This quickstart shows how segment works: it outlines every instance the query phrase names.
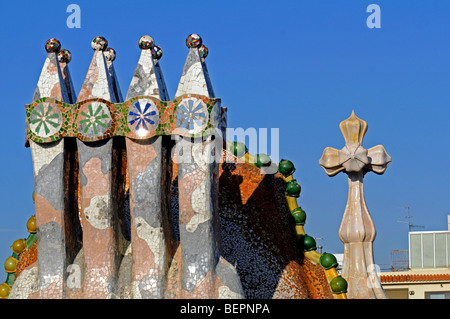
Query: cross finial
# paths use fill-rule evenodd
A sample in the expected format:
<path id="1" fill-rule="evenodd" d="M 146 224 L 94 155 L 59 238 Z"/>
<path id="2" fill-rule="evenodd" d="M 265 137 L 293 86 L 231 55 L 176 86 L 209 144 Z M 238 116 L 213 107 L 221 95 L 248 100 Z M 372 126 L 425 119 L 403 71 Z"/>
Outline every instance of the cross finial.
<path id="1" fill-rule="evenodd" d="M 376 235 L 375 227 L 371 218 L 364 199 L 363 184 L 364 174 L 371 171 L 382 175 L 392 160 L 381 144 L 367 150 L 362 145 L 363 139 L 368 127 L 366 122 L 358 118 L 352 110 L 351 117 L 341 122 L 339 126 L 345 140 L 345 146 L 339 150 L 329 147 L 325 148 L 319 164 L 329 176 L 334 176 L 343 171 L 348 175 L 349 187 L 348 200 L 338 235 L 344 244 L 344 257 L 342 275 L 347 281 L 349 286 L 348 294 L 350 298 L 366 299 L 371 298 L 387 298 L 374 269 L 373 249 L 372 245 Z"/>
<path id="2" fill-rule="evenodd" d="M 392 160 L 382 145 L 378 145 L 367 150 L 362 145 L 363 139 L 369 127 L 365 121 L 358 118 L 352 110 L 351 116 L 347 119 L 341 122 L 339 126 L 346 143 L 344 147 L 340 150 L 328 147 L 324 151 L 319 163 L 329 176 L 333 176 L 342 171 L 347 173 L 363 171 L 364 174 L 369 171 L 373 171 L 378 174 L 383 174 Z"/>

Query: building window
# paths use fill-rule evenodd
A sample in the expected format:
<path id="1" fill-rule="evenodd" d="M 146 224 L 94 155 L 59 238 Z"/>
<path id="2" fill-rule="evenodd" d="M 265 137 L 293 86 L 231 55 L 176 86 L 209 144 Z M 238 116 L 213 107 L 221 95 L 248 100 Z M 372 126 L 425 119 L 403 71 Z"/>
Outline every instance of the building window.
<path id="1" fill-rule="evenodd" d="M 450 299 L 450 292 L 426 292 L 425 294 L 425 298 L 428 299 Z"/>
<path id="2" fill-rule="evenodd" d="M 444 231 L 446 232 L 410 232 L 409 234 L 410 268 L 427 268 L 450 267 L 450 232 Z"/>

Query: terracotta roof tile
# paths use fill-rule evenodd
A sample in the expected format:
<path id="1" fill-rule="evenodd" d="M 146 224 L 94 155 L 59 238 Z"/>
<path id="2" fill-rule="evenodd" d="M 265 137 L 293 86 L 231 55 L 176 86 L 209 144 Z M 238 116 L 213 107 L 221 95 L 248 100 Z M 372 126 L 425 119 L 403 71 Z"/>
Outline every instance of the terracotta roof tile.
<path id="1" fill-rule="evenodd" d="M 390 282 L 396 282 L 417 281 L 433 281 L 446 280 L 450 280 L 450 274 L 404 274 L 400 275 L 379 275 L 381 282 L 385 283 Z"/>

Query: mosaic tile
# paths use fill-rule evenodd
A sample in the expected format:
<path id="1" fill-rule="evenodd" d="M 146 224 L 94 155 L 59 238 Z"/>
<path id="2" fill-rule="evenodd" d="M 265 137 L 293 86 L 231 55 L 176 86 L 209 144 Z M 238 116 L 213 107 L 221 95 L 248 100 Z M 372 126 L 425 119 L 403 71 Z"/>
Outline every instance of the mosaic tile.
<path id="1" fill-rule="evenodd" d="M 204 60 L 208 55 L 208 51 L 209 53 L 208 49 L 205 45 L 201 45 L 199 48 L 200 55 Z"/>
<path id="2" fill-rule="evenodd" d="M 66 49 L 62 49 L 58 54 L 58 61 L 61 63 L 69 63 L 71 61 L 72 57 L 71 53 L 70 51 Z"/>
<path id="3" fill-rule="evenodd" d="M 60 108 L 47 102 L 42 102 L 35 106 L 32 110 L 30 116 L 30 130 L 37 136 L 46 138 L 58 133 L 62 126 L 62 116 Z"/>
<path id="4" fill-rule="evenodd" d="M 42 98 L 26 106 L 27 137 L 37 143 L 47 143 L 59 140 L 64 137 L 77 137 L 84 141 L 96 141 L 115 136 L 126 136 L 132 138 L 142 139 L 158 135 L 164 135 L 177 134 L 182 136 L 199 137 L 214 134 L 215 130 L 221 125 L 222 113 L 220 106 L 220 99 L 216 98 L 212 99 L 198 94 L 186 94 L 171 101 L 162 101 L 150 96 L 136 96 L 122 103 L 112 103 L 106 100 L 98 98 L 92 98 L 72 104 L 63 103 L 51 98 Z"/>
<path id="5" fill-rule="evenodd" d="M 103 37 L 101 36 L 97 36 L 99 37 L 96 37 L 92 40 L 91 45 L 94 50 L 104 50 L 106 49 L 108 45 L 108 41 Z"/>
<path id="6" fill-rule="evenodd" d="M 154 46 L 154 40 L 151 36 L 147 35 L 143 36 L 139 39 L 139 47 L 143 50 L 152 49 Z"/>
<path id="7" fill-rule="evenodd" d="M 64 298 L 109 298 L 113 297 L 158 298 L 332 298 L 323 268 L 305 258 L 289 218 L 290 212 L 285 192 L 286 184 L 281 174 L 270 175 L 262 174 L 259 168 L 243 162 L 225 150 L 220 164 L 208 161 L 215 155 L 214 140 L 210 135 L 226 127 L 226 110 L 214 95 L 204 60 L 209 53 L 198 34 L 191 34 L 186 41 L 189 51 L 174 99 L 170 100 L 158 64 L 163 52 L 148 35 L 138 41 L 142 52 L 125 100 L 123 102 L 112 62 L 117 55 L 104 38 L 98 37 L 91 42 L 95 53 L 76 103 L 66 96 L 70 85 L 62 85 L 58 67 L 71 58 L 59 48 L 57 42 L 48 44 L 49 55 L 46 62 L 51 71 L 40 79 L 39 86 L 50 98 L 37 94 L 34 102 L 26 106 L 26 123 L 35 169 L 42 180 L 36 184 L 39 190 L 36 194 L 39 219 L 45 226 L 51 216 L 58 216 L 58 223 L 63 226 L 64 196 L 63 187 L 55 184 L 64 181 L 59 175 L 48 173 L 57 166 L 59 172 L 65 172 L 65 145 L 77 149 L 70 160 L 75 163 L 75 183 L 72 187 L 83 230 L 83 246 L 73 262 L 83 268 L 83 287 L 76 291 L 66 289 Z M 41 285 L 37 294 L 34 289 L 26 292 L 26 297 L 53 298 L 44 285 L 61 294 L 65 255 L 62 247 L 67 234 L 42 226 L 39 231 L 51 240 L 41 240 L 47 248 L 38 260 L 39 270 L 36 281 L 26 264 L 33 261 L 34 255 L 23 257 L 20 278 L 28 278 L 32 286 Z M 169 144 L 166 135 L 179 135 L 192 153 L 193 162 L 176 164 L 175 158 L 169 158 L 173 147 L 178 152 L 178 145 Z M 58 268 L 49 282 L 45 272 L 52 261 Z M 202 143 L 192 143 L 191 137 L 205 137 Z M 60 140 L 64 137 L 77 137 L 76 144 L 68 145 L 74 141 Z M 126 256 L 118 269 L 118 252 Z M 62 201 L 48 204 L 56 193 Z M 128 216 L 121 211 L 127 204 Z M 117 236 L 118 226 L 123 231 Z M 43 198 L 42 189 L 48 191 Z M 117 212 L 120 220 L 114 219 Z"/>
<path id="8" fill-rule="evenodd" d="M 109 109 L 107 105 L 103 103 L 95 101 L 90 102 L 81 104 L 79 109 L 78 126 L 78 133 L 82 135 L 86 140 L 103 136 L 110 128 L 112 124 L 112 120 L 111 115 Z"/>
<path id="9" fill-rule="evenodd" d="M 152 55 L 153 59 L 158 60 L 160 60 L 162 58 L 163 52 L 161 47 L 155 45 L 152 49 Z"/>
<path id="10" fill-rule="evenodd" d="M 197 133 L 205 128 L 208 120 L 208 113 L 205 105 L 202 100 L 190 98 L 188 99 L 184 99 L 177 107 L 174 115 L 175 117 L 175 123 L 179 131 L 185 131 L 189 133 Z"/>
<path id="11" fill-rule="evenodd" d="M 281 174 L 269 175 L 261 175 L 260 169 L 240 161 L 225 149 L 218 173 L 219 195 L 219 206 L 218 210 L 220 225 L 221 249 L 222 257 L 235 265 L 244 289 L 245 298 L 252 299 L 256 298 L 261 299 L 275 298 L 284 299 L 329 299 L 333 297 L 322 266 L 312 262 L 303 256 L 302 249 L 297 243 L 290 223 L 289 212 L 285 197 L 285 183 Z M 174 159 L 172 178 L 171 207 L 172 213 L 175 217 L 180 208 L 179 199 L 179 167 Z M 176 259 L 176 252 L 174 257 L 177 261 L 177 266 L 171 266 L 170 272 L 177 272 L 181 260 Z M 172 226 L 175 234 L 178 228 L 176 224 Z M 177 287 L 168 287 L 171 292 Z M 171 223 L 178 223 L 175 218 Z"/>
<path id="12" fill-rule="evenodd" d="M 186 44 L 188 48 L 197 48 L 201 46 L 202 42 L 202 38 L 197 34 L 191 34 L 187 37 L 186 42 Z"/>
<path id="13" fill-rule="evenodd" d="M 60 51 L 61 47 L 61 45 L 60 41 L 54 38 L 50 38 L 52 39 L 47 40 L 45 44 L 45 49 L 48 53 L 52 52 L 56 52 L 56 53 Z"/>
<path id="14" fill-rule="evenodd" d="M 115 60 L 116 56 L 116 51 L 112 48 L 109 47 L 104 50 L 105 59 L 108 61 L 112 61 L 111 62 Z"/>
<path id="15" fill-rule="evenodd" d="M 132 135 L 133 134 L 138 138 L 146 138 L 150 136 L 154 132 L 156 128 L 159 124 L 159 111 L 154 101 L 150 99 L 141 98 L 137 100 L 133 101 L 128 111 L 127 119 L 128 127 Z"/>

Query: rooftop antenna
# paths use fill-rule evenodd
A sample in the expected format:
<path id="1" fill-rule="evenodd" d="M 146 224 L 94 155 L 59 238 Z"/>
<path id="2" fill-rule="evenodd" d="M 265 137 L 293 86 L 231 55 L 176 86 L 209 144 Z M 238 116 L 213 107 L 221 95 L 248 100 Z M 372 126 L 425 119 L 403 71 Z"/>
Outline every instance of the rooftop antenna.
<path id="1" fill-rule="evenodd" d="M 411 218 L 414 217 L 410 215 L 410 206 L 405 206 L 406 209 L 408 213 L 408 215 L 404 217 L 409 220 L 407 221 L 400 221 L 398 220 L 397 222 L 408 224 L 409 228 L 409 232 L 411 232 L 413 227 L 418 228 L 424 228 L 424 226 L 420 225 L 413 225 L 411 222 Z"/>
<path id="2" fill-rule="evenodd" d="M 321 253 L 322 253 L 323 246 L 322 245 L 318 245 L 317 248 L 318 252 Z M 312 237 L 316 240 L 323 240 L 323 238 L 319 237 Z"/>

